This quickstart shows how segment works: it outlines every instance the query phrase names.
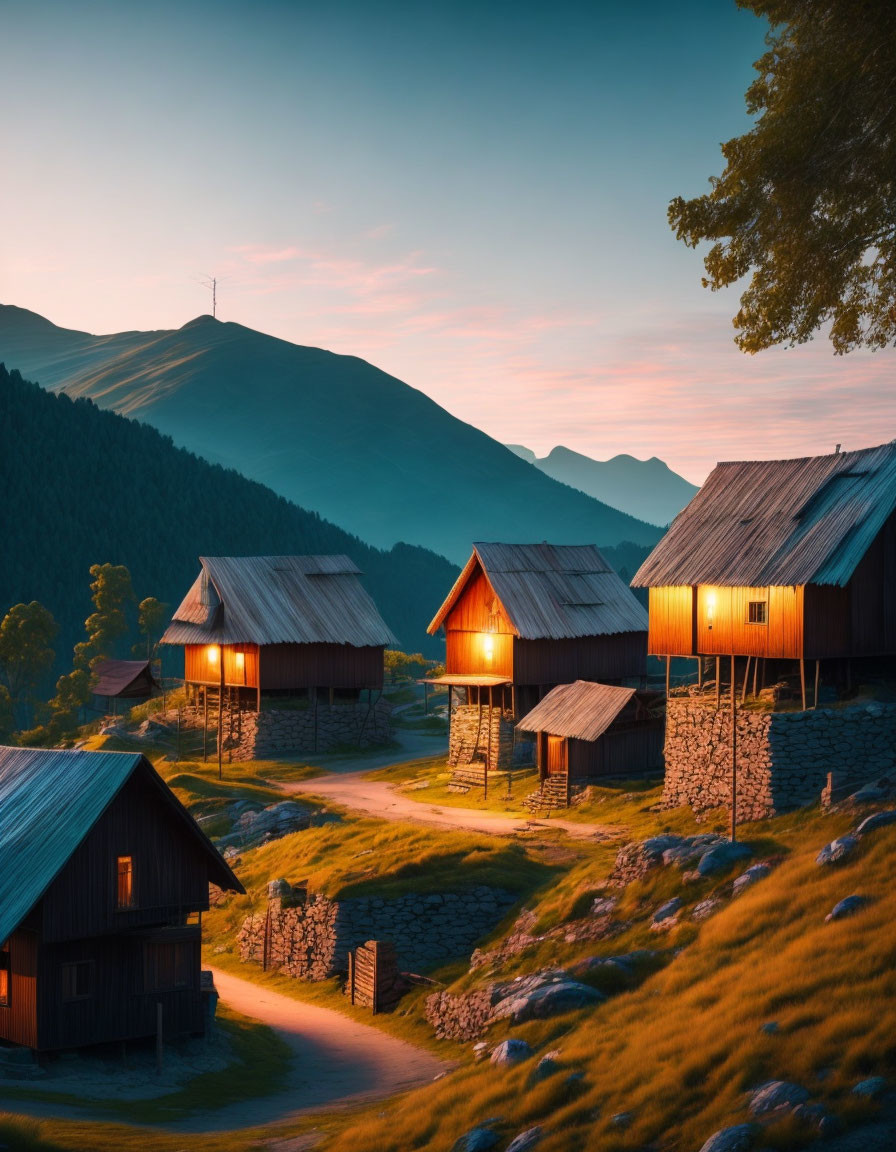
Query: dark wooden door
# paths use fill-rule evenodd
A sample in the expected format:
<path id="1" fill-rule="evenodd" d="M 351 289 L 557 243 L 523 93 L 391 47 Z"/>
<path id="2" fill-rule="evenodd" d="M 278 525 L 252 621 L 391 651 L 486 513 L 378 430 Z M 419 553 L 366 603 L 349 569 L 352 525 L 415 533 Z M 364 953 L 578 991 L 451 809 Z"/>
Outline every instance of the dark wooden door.
<path id="1" fill-rule="evenodd" d="M 551 735 L 547 735 L 547 775 L 566 774 L 568 769 L 567 752 L 567 744 L 564 738 Z"/>

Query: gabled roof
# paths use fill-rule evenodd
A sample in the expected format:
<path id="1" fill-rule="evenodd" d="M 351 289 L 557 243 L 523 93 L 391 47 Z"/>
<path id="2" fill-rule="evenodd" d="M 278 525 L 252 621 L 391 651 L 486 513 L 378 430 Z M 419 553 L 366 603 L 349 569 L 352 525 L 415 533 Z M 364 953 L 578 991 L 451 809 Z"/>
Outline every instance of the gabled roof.
<path id="1" fill-rule="evenodd" d="M 242 886 L 218 852 L 142 754 L 113 752 L 0 747 L 0 944 L 7 939 L 28 914 L 135 771 L 157 784 L 162 796 L 208 854 L 210 879 L 221 887 L 243 892 Z"/>
<path id="2" fill-rule="evenodd" d="M 546 544 L 516 545 L 480 542 L 473 545 L 473 553 L 429 628 L 430 633 L 437 631 L 459 599 L 477 568 L 481 568 L 511 623 L 516 635 L 523 639 L 566 639 L 647 630 L 647 612 L 593 544 L 566 546 Z"/>
<path id="3" fill-rule="evenodd" d="M 707 585 L 751 586 L 823 584 L 845 586 L 896 506 L 896 441 L 875 448 L 803 459 L 718 464 L 691 503 L 680 513 L 634 577 L 632 586 Z"/>
<path id="4" fill-rule="evenodd" d="M 146 677 L 146 683 L 150 687 L 156 684 L 148 661 L 107 660 L 100 662 L 93 667 L 93 672 L 97 678 L 96 683 L 92 690 L 95 695 L 111 697 L 126 696 L 129 691 L 141 677 Z"/>
<path id="5" fill-rule="evenodd" d="M 161 639 L 163 644 L 248 643 L 263 645 L 285 643 L 335 643 L 361 647 L 399 644 L 359 579 L 359 570 L 347 556 L 266 556 L 258 557 L 200 557 L 201 571 Z"/>
<path id="6" fill-rule="evenodd" d="M 583 681 L 556 686 L 527 714 L 517 724 L 524 731 L 543 732 L 562 737 L 593 741 L 602 735 L 636 695 L 635 689 Z"/>

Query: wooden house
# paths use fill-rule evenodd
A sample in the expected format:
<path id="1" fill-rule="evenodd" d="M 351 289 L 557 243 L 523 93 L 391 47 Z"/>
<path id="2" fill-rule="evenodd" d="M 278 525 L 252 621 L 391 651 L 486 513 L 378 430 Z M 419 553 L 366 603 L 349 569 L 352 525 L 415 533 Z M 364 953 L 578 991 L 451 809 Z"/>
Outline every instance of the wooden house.
<path id="1" fill-rule="evenodd" d="M 164 1036 L 204 1031 L 205 1021 L 200 981 L 201 912 L 209 907 L 209 883 L 242 893 L 240 882 L 149 762 L 139 754 L 0 747 L 0 1040 L 42 1051 L 154 1036 L 161 1021 Z"/>
<path id="2" fill-rule="evenodd" d="M 93 671 L 96 681 L 92 689 L 93 696 L 105 701 L 106 710 L 117 711 L 117 700 L 133 701 L 149 699 L 159 690 L 159 685 L 152 673 L 151 663 L 147 660 L 105 660 L 94 666 Z"/>
<path id="3" fill-rule="evenodd" d="M 458 690 L 464 708 L 477 708 L 478 718 L 452 709 L 452 760 L 455 764 L 482 761 L 486 766 L 499 767 L 516 718 L 529 710 L 556 685 L 581 680 L 609 682 L 639 681 L 646 675 L 647 613 L 595 546 L 523 545 L 476 543 L 471 556 L 429 628 L 431 634 L 444 627 L 446 638 L 446 673 L 435 681 L 449 686 L 449 705 L 452 692 Z M 506 722 L 495 727 L 495 711 Z"/>
<path id="4" fill-rule="evenodd" d="M 662 769 L 663 717 L 657 707 L 658 699 L 634 688 L 581 681 L 556 686 L 528 713 L 519 719 L 518 728 L 535 734 L 540 786 L 539 806 L 561 806 L 568 803 L 572 786 L 601 778 L 648 774 Z"/>
<path id="5" fill-rule="evenodd" d="M 802 459 L 719 464 L 635 575 L 632 586 L 649 588 L 649 652 L 657 656 L 696 656 L 702 677 L 703 657 L 716 657 L 716 685 L 725 670 L 721 658 L 744 665 L 744 694 L 752 671 L 753 691 L 768 677 L 780 675 L 786 661 L 799 670 L 803 708 L 807 704 L 806 661 L 814 661 L 814 703 L 824 662 L 848 668 L 850 658 L 895 654 L 896 646 L 896 446 L 896 441 L 876 448 Z"/>
<path id="6" fill-rule="evenodd" d="M 359 570 L 347 556 L 200 557 L 201 571 L 161 639 L 163 644 L 184 646 L 187 692 L 204 696 L 209 688 L 260 709 L 262 694 L 288 696 L 324 693 L 332 701 L 335 696 L 357 699 L 361 690 L 382 689 L 384 648 L 398 643 L 361 583 Z"/>

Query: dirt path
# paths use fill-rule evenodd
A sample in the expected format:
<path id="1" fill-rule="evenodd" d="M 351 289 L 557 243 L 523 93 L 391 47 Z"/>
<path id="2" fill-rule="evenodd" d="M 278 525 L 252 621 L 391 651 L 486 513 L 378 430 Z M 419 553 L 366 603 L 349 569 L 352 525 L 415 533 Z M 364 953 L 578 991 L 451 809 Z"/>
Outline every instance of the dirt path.
<path id="1" fill-rule="evenodd" d="M 426 1083 L 449 1066 L 428 1052 L 332 1010 L 299 1001 L 214 969 L 215 983 L 222 1001 L 244 1015 L 267 1024 L 287 1043 L 293 1054 L 283 1089 L 270 1096 L 239 1101 L 213 1110 L 203 1110 L 186 1119 L 150 1126 L 182 1133 L 212 1133 L 281 1124 L 301 1114 L 325 1111 L 387 1097 Z M 5 1085 L 0 1098 L 0 1109 L 30 1116 L 102 1121 L 117 1120 L 101 1107 L 80 1108 L 37 1100 L 16 1100 L 13 1084 Z"/>
<path id="2" fill-rule="evenodd" d="M 499 835 L 511 835 L 527 828 L 527 817 L 508 815 L 479 809 L 427 804 L 404 795 L 391 784 L 365 778 L 371 767 L 365 764 L 364 771 L 334 773 L 297 782 L 278 782 L 277 786 L 290 794 L 307 793 L 323 797 L 353 810 L 388 820 L 416 822 Z M 538 822 L 535 827 L 554 830 L 561 829 L 574 839 L 603 838 L 620 833 L 618 826 L 583 823 L 552 817 Z"/>

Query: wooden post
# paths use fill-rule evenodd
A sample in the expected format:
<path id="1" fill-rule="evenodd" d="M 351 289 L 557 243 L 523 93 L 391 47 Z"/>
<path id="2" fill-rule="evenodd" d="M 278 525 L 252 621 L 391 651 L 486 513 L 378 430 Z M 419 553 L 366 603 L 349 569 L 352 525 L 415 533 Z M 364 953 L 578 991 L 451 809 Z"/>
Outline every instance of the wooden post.
<path id="1" fill-rule="evenodd" d="M 716 695 L 716 709 L 720 708 L 721 691 L 720 676 L 720 656 L 716 656 L 715 663 Z"/>
<path id="2" fill-rule="evenodd" d="M 493 687 L 489 684 L 489 702 L 488 725 L 488 735 L 486 765 L 486 780 L 491 767 L 492 745 L 493 706 Z"/>
<path id="3" fill-rule="evenodd" d="M 735 657 L 732 653 L 731 660 L 731 692 L 730 697 L 731 719 L 731 812 L 730 839 L 732 843 L 736 841 L 736 814 L 737 792 L 737 744 L 736 721 L 736 692 Z"/>
<path id="4" fill-rule="evenodd" d="M 697 683 L 698 689 L 702 689 L 703 677 L 703 667 L 702 656 L 697 655 Z"/>
<path id="5" fill-rule="evenodd" d="M 514 721 L 516 720 L 515 684 L 511 683 L 511 710 Z"/>
<path id="6" fill-rule="evenodd" d="M 208 726 L 208 692 L 207 685 L 202 688 L 203 694 L 203 761 L 207 763 L 207 748 Z"/>
<path id="7" fill-rule="evenodd" d="M 351 949 L 348 953 L 348 983 L 350 999 L 350 1004 L 355 1005 L 355 979 L 354 962 L 355 958 L 354 953 Z"/>
<path id="8" fill-rule="evenodd" d="M 156 1009 L 156 1068 L 158 1075 L 161 1075 L 163 1070 L 163 1005 L 161 1001 L 157 1001 Z"/>
<path id="9" fill-rule="evenodd" d="M 178 706 L 177 713 L 177 721 L 176 754 L 177 762 L 180 762 L 181 756 L 181 714 L 182 710 L 180 706 Z"/>
<path id="10" fill-rule="evenodd" d="M 753 680 L 753 695 L 754 699 L 758 695 L 757 688 L 758 673 L 760 658 L 757 656 L 754 661 Z"/>
<path id="11" fill-rule="evenodd" d="M 224 647 L 222 643 L 219 647 L 219 685 L 217 750 L 219 779 L 222 779 L 223 741 L 223 713 L 225 678 L 224 669 Z"/>
<path id="12" fill-rule="evenodd" d="M 802 656 L 799 663 L 800 667 L 801 697 L 802 705 L 802 710 L 806 710 L 807 708 L 806 686 L 805 673 L 805 661 Z"/>
<path id="13" fill-rule="evenodd" d="M 666 671 L 665 682 L 666 696 L 668 700 L 670 688 L 670 678 L 671 656 L 667 655 L 666 658 Z"/>
<path id="14" fill-rule="evenodd" d="M 260 714 L 261 708 L 261 654 L 262 646 L 258 644 L 256 651 L 256 709 Z"/>
<path id="15" fill-rule="evenodd" d="M 820 659 L 816 659 L 814 690 L 814 699 L 813 710 L 816 710 L 818 706 L 819 691 L 820 683 Z"/>
<path id="16" fill-rule="evenodd" d="M 746 698 L 749 677 L 751 658 L 749 655 L 747 658 L 744 678 L 741 697 L 741 703 L 744 705 Z"/>
<path id="17" fill-rule="evenodd" d="M 378 944 L 374 942 L 373 949 L 373 979 L 372 1002 L 372 1014 L 376 1016 L 379 1006 L 379 992 L 378 981 L 379 977 L 378 968 Z"/>

